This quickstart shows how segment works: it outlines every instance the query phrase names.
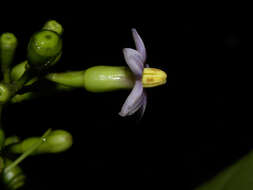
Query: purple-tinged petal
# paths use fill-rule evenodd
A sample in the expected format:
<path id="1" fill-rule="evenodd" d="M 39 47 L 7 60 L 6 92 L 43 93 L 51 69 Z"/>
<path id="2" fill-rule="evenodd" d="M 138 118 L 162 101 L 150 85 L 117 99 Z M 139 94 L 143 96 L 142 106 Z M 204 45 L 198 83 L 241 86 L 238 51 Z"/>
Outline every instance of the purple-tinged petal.
<path id="1" fill-rule="evenodd" d="M 142 74 L 144 67 L 144 65 L 142 61 L 140 53 L 133 49 L 129 48 L 124 48 L 123 51 L 124 57 L 126 62 L 130 68 L 131 70 L 134 74 L 136 76 L 139 78 L 143 77 L 142 76 Z"/>
<path id="2" fill-rule="evenodd" d="M 128 115 L 132 115 L 139 110 L 142 106 L 144 101 L 144 97 L 143 92 L 139 99 L 137 99 L 137 100 L 131 109 L 131 110 L 128 114 Z"/>
<path id="3" fill-rule="evenodd" d="M 140 109 L 140 120 L 142 118 L 145 112 L 147 104 L 147 95 L 145 90 L 144 90 L 142 95 L 143 97 L 142 107 Z"/>
<path id="4" fill-rule="evenodd" d="M 146 60 L 146 56 L 147 58 L 146 53 L 146 49 L 144 44 L 136 29 L 133 28 L 132 30 L 132 34 L 134 39 L 136 48 L 139 53 L 141 54 L 143 62 L 147 61 Z"/>
<path id="5" fill-rule="evenodd" d="M 132 112 L 136 107 L 136 102 L 138 105 L 138 103 L 142 97 L 143 90 L 142 81 L 138 80 L 135 83 L 134 87 L 124 103 L 120 112 L 119 111 L 119 115 L 123 117 L 129 115 L 129 113 L 130 113 L 134 114 Z"/>

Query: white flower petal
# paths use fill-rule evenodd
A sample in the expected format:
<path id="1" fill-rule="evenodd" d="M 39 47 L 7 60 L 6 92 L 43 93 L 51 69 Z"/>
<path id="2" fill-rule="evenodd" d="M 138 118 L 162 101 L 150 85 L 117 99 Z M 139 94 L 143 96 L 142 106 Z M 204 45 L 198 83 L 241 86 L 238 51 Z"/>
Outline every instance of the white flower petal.
<path id="1" fill-rule="evenodd" d="M 134 39 L 137 51 L 141 54 L 142 58 L 143 63 L 144 62 L 146 61 L 146 56 L 147 58 L 146 53 L 146 49 L 144 44 L 136 29 L 133 28 L 132 30 L 132 34 Z"/>
<path id="2" fill-rule="evenodd" d="M 135 83 L 134 87 L 124 103 L 120 112 L 119 111 L 119 115 L 123 117 L 129 115 L 129 113 L 133 114 L 135 112 L 133 112 L 136 108 L 136 107 L 140 108 L 139 103 L 140 103 L 140 99 L 142 99 L 142 95 L 143 91 L 142 81 L 138 80 Z"/>
<path id="3" fill-rule="evenodd" d="M 133 49 L 129 48 L 124 48 L 123 51 L 124 57 L 126 61 L 126 62 L 130 68 L 131 70 L 135 75 L 136 76 L 140 78 L 141 76 L 142 78 L 142 73 L 144 68 L 144 64 L 141 58 L 141 56 L 139 52 Z"/>

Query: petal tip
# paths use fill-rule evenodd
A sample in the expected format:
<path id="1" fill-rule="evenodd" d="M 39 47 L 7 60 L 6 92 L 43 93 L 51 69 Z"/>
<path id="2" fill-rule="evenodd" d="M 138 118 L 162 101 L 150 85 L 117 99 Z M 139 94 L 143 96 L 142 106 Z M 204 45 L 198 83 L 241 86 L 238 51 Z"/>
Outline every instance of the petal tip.
<path id="1" fill-rule="evenodd" d="M 127 115 L 121 111 L 117 114 L 121 116 L 121 117 L 125 117 Z"/>
<path id="2" fill-rule="evenodd" d="M 131 31 L 133 32 L 137 32 L 136 28 L 132 28 Z"/>

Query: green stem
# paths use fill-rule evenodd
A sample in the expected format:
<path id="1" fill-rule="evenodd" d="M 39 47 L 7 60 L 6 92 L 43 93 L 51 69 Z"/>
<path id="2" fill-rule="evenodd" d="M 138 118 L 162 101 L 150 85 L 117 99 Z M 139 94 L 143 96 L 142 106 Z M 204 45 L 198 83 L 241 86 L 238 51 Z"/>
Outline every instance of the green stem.
<path id="1" fill-rule="evenodd" d="M 21 155 L 11 164 L 7 167 L 5 168 L 5 172 L 7 172 L 12 169 L 12 168 L 16 166 L 21 162 L 28 156 L 32 153 L 41 145 L 46 141 L 48 136 L 51 132 L 51 129 L 48 129 L 43 135 L 38 142 L 33 145 L 26 151 Z"/>

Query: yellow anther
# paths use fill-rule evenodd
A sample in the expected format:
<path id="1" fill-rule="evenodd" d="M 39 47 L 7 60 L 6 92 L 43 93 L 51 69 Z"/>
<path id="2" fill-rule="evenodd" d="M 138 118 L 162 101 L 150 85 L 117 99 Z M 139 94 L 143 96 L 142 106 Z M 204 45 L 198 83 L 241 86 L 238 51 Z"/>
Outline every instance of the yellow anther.
<path id="1" fill-rule="evenodd" d="M 166 83 L 167 74 L 163 71 L 159 69 L 153 68 L 144 68 L 143 75 L 142 79 L 143 87 L 153 87 L 161 85 Z"/>

